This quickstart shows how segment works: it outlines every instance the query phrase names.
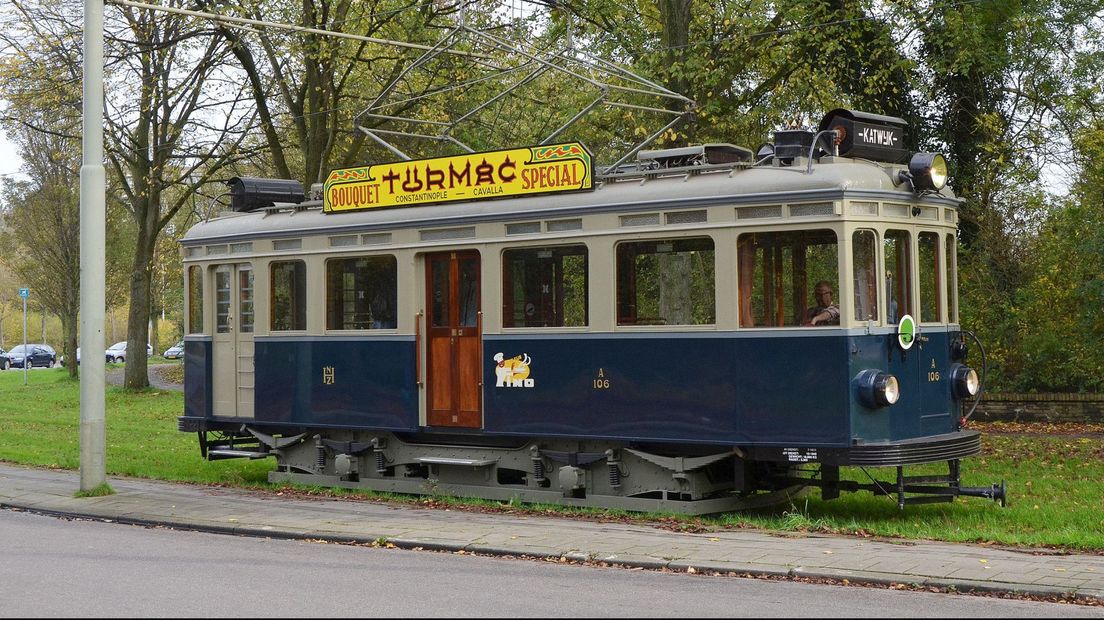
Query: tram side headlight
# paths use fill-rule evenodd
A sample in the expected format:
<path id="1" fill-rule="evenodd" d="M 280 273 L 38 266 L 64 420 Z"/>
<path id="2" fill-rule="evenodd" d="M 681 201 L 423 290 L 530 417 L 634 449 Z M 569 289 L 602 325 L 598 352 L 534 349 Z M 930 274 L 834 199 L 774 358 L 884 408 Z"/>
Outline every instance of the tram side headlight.
<path id="1" fill-rule="evenodd" d="M 854 382 L 858 398 L 863 405 L 869 408 L 879 408 L 893 405 L 899 400 L 900 394 L 899 383 L 896 377 L 878 370 L 868 369 L 862 371 L 855 377 Z"/>
<path id="2" fill-rule="evenodd" d="M 915 192 L 938 191 L 945 187 L 949 179 L 947 162 L 942 154 L 921 152 L 913 155 L 909 161 L 907 173 L 902 172 L 901 176 L 911 182 Z"/>
<path id="3" fill-rule="evenodd" d="M 977 396 L 980 390 L 980 381 L 977 372 L 973 369 L 963 365 L 955 365 L 952 369 L 950 374 L 952 386 L 955 396 L 960 399 Z"/>

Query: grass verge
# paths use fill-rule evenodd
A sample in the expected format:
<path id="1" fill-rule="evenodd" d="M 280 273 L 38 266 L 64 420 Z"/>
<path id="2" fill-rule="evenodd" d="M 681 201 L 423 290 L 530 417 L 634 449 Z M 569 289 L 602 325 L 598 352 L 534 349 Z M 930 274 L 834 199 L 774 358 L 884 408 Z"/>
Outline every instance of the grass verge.
<path id="1" fill-rule="evenodd" d="M 115 494 L 114 489 L 109 484 L 105 482 L 87 491 L 78 491 L 74 493 L 74 497 L 79 498 L 103 497 Z"/>
<path id="2" fill-rule="evenodd" d="M 415 498 L 378 493 L 267 484 L 267 476 L 273 461 L 232 460 L 209 462 L 200 457 L 195 435 L 177 432 L 176 421 L 184 406 L 181 393 L 151 390 L 133 394 L 110 386 L 106 391 L 107 471 L 112 475 L 268 489 L 282 495 L 325 495 L 466 509 L 535 513 L 645 523 L 686 531 L 703 531 L 732 527 L 795 531 L 808 531 L 1010 545 L 1050 547 L 1093 552 L 1104 552 L 1104 494 L 1100 482 L 1104 477 L 1104 428 L 1065 429 L 1051 425 L 1041 434 L 1022 428 L 1010 433 L 998 426 L 983 427 L 983 454 L 963 462 L 963 485 L 984 486 L 1005 479 L 1010 501 L 1006 509 L 980 498 L 962 498 L 950 504 L 916 505 L 899 511 L 894 499 L 859 493 L 824 502 L 816 491 L 793 504 L 762 511 L 694 517 L 619 512 L 440 497 Z M 37 466 L 68 469 L 79 469 L 79 386 L 61 368 L 31 371 L 28 386 L 22 385 L 22 373 L 0 372 L 0 461 Z M 891 481 L 892 469 L 866 471 L 852 468 L 844 471 L 842 476 L 867 482 L 869 476 Z"/>

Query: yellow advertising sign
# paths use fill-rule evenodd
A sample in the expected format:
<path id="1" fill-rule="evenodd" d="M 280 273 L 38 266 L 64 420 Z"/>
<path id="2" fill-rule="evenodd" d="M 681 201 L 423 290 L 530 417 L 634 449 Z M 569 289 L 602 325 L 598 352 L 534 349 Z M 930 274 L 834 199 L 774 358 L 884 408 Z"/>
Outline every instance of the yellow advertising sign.
<path id="1" fill-rule="evenodd" d="M 333 213 L 387 207 L 394 207 L 553 192 L 588 190 L 593 189 L 591 154 L 579 143 L 566 143 L 420 160 L 406 161 L 334 170 L 324 184 L 323 211 Z"/>

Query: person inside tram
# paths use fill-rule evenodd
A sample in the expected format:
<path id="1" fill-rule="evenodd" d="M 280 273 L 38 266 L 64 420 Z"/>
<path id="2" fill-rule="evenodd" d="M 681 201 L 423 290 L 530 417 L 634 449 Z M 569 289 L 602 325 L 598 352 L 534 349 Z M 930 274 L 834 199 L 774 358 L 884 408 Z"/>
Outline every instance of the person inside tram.
<path id="1" fill-rule="evenodd" d="M 832 284 L 826 280 L 822 280 L 816 283 L 814 290 L 814 296 L 817 304 L 807 310 L 805 326 L 831 325 L 838 325 L 840 321 L 840 310 L 838 304 L 833 301 L 834 292 Z"/>

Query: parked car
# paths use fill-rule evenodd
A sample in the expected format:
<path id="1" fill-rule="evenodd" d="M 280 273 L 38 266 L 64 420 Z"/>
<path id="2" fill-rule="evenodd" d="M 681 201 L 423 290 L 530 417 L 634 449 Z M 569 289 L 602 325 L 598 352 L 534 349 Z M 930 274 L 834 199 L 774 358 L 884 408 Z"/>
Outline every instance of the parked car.
<path id="1" fill-rule="evenodd" d="M 175 344 L 164 351 L 162 357 L 166 359 L 178 359 L 183 357 L 184 351 L 184 341 L 180 341 Z"/>
<path id="2" fill-rule="evenodd" d="M 57 358 L 56 353 L 52 348 L 47 345 L 39 344 L 29 344 L 27 345 L 18 345 L 12 348 L 8 353 L 8 358 L 11 365 L 15 367 L 23 367 L 29 363 L 28 369 L 36 366 L 51 367 L 55 364 Z"/>
<path id="3" fill-rule="evenodd" d="M 0 348 L 0 370 L 7 370 L 11 365 L 10 359 L 7 353 L 4 349 Z"/>
<path id="4" fill-rule="evenodd" d="M 110 363 L 113 362 L 125 363 L 126 355 L 127 343 L 125 340 L 114 344 L 105 351 L 106 361 Z M 147 344 L 147 358 L 152 356 L 153 352 L 152 345 Z"/>
<path id="5" fill-rule="evenodd" d="M 80 346 L 76 350 L 76 362 L 78 366 L 80 363 Z M 68 363 L 64 355 L 60 357 L 60 362 L 62 366 L 67 366 Z"/>

